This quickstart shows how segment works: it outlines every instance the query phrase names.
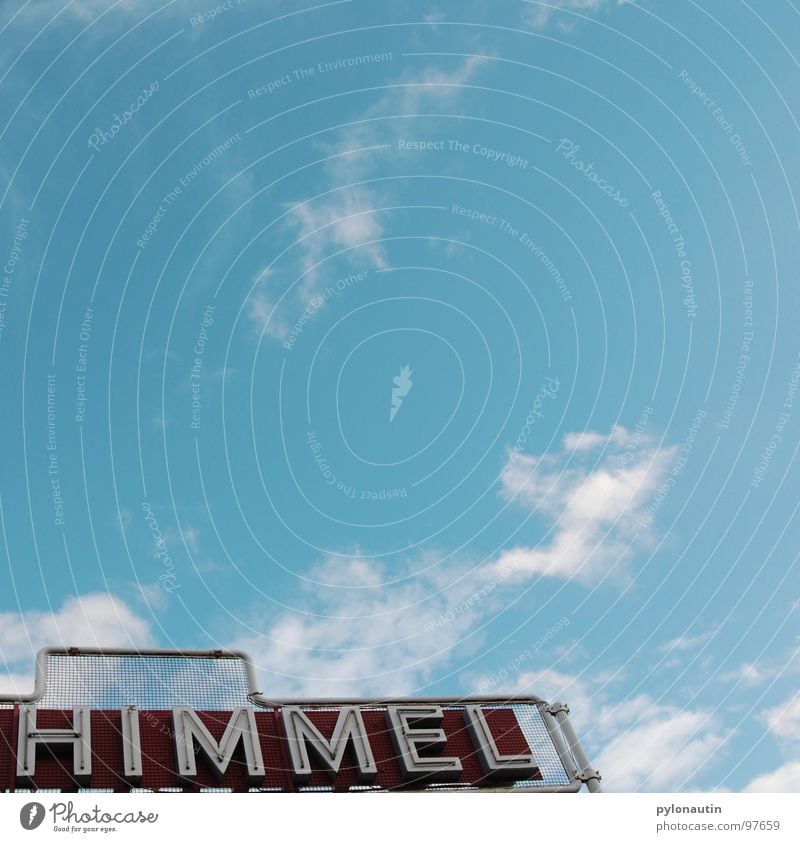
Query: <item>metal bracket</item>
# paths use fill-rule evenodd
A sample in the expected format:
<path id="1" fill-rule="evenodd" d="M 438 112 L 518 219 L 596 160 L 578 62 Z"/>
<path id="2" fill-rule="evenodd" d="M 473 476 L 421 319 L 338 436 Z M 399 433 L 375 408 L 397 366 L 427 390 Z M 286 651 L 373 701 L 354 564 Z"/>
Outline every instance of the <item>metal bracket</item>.
<path id="1" fill-rule="evenodd" d="M 591 781 L 599 781 L 603 778 L 597 769 L 587 768 L 577 774 L 576 778 L 582 782 L 587 784 Z"/>

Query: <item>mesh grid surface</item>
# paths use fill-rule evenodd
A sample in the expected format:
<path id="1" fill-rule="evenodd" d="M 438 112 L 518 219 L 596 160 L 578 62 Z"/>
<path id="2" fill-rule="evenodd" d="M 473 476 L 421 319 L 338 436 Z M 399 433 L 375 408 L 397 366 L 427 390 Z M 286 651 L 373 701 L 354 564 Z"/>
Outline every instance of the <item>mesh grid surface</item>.
<path id="1" fill-rule="evenodd" d="M 233 657 L 213 657 L 49 654 L 47 658 L 47 690 L 37 707 L 60 709 L 80 704 L 99 709 L 113 709 L 133 704 L 143 709 L 162 709 L 186 704 L 200 710 L 226 710 L 236 707 L 255 707 L 248 698 L 249 688 L 245 663 L 242 659 Z"/>

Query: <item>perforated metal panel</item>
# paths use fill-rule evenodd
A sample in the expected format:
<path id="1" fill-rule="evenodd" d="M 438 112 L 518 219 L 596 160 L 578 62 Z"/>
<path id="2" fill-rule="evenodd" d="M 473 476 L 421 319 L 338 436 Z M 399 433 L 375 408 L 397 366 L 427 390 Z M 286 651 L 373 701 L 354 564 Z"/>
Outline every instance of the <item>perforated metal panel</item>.
<path id="1" fill-rule="evenodd" d="M 46 691 L 36 706 L 45 709 L 60 709 L 83 705 L 99 709 L 117 709 L 131 704 L 144 709 L 163 709 L 185 704 L 201 710 L 226 710 L 243 706 L 258 707 L 249 698 L 250 689 L 246 661 L 237 657 L 204 657 L 116 654 L 74 654 L 50 653 L 45 657 Z"/>
<path id="2" fill-rule="evenodd" d="M 529 749 L 535 758 L 542 774 L 542 781 L 521 781 L 514 786 L 518 787 L 533 787 L 546 785 L 557 786 L 568 786 L 571 782 L 571 777 L 565 769 L 544 719 L 545 713 L 543 703 L 525 705 L 511 705 L 517 722 L 526 740 Z"/>

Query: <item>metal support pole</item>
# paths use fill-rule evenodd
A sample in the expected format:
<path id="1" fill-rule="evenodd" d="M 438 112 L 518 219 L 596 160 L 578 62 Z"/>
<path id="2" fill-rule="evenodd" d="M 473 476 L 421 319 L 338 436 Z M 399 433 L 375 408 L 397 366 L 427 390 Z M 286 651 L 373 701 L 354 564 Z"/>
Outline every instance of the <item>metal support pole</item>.
<path id="1" fill-rule="evenodd" d="M 585 784 L 591 793 L 603 792 L 600 782 L 601 778 L 599 771 L 593 768 L 582 746 L 569 717 L 569 709 L 567 705 L 562 703 L 548 705 L 547 710 L 556 720 L 567 743 L 569 749 L 576 763 L 575 775 L 578 780 Z"/>

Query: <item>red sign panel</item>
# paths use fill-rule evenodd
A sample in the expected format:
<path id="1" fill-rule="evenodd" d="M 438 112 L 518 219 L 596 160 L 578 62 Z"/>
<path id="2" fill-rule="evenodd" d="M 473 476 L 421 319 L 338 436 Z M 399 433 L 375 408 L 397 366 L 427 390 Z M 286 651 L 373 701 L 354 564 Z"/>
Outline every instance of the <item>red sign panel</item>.
<path id="1" fill-rule="evenodd" d="M 295 719 L 287 718 L 288 709 L 223 711 L 161 710 L 85 710 L 86 719 L 80 719 L 77 710 L 49 710 L 19 705 L 0 711 L 0 788 L 12 790 L 19 787 L 52 788 L 67 792 L 87 787 L 126 791 L 135 786 L 154 790 L 177 788 L 187 791 L 221 787 L 238 791 L 257 789 L 291 791 L 318 788 L 346 791 L 361 787 L 386 790 L 430 787 L 433 782 L 447 786 L 494 786 L 518 781 L 543 782 L 542 770 L 512 706 L 473 706 L 420 708 L 426 715 L 413 719 L 414 706 L 391 710 L 391 706 L 370 707 L 292 708 Z M 137 718 L 133 736 L 124 719 Z M 138 775 L 129 773 L 138 761 Z"/>

